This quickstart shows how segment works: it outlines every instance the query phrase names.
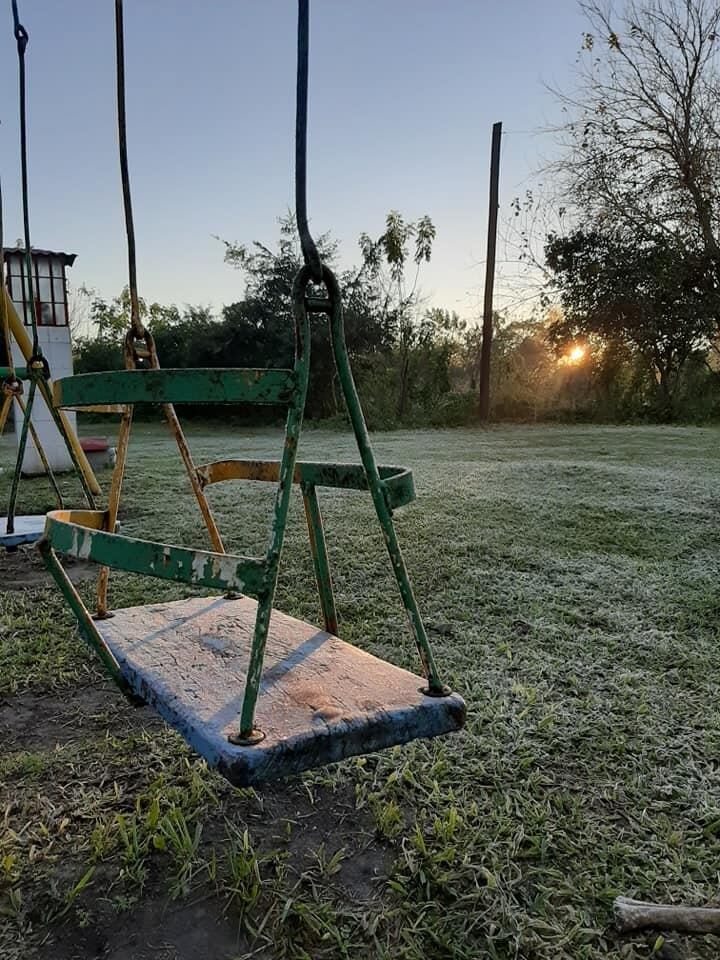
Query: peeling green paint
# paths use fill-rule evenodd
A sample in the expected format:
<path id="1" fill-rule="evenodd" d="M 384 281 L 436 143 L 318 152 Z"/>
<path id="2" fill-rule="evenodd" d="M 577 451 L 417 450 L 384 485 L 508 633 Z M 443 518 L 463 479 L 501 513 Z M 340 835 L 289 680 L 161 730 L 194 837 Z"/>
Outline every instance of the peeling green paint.
<path id="1" fill-rule="evenodd" d="M 413 475 L 405 467 L 377 466 L 347 356 L 340 291 L 334 273 L 322 267 L 328 299 L 306 299 L 311 271 L 303 266 L 294 280 L 292 297 L 296 331 L 296 354 L 294 370 L 130 370 L 74 377 L 56 382 L 57 402 L 70 406 L 148 403 L 284 403 L 288 408 L 283 455 L 280 461 L 222 460 L 196 468 L 200 487 L 231 479 L 246 479 L 278 483 L 266 556 L 259 558 L 233 556 L 121 536 L 108 530 L 109 513 L 98 511 L 57 512 L 49 515 L 41 553 L 76 614 L 86 638 L 98 651 L 116 680 L 112 659 L 79 596 L 58 563 L 54 551 L 93 561 L 103 566 L 256 597 L 258 603 L 240 718 L 239 738 L 249 743 L 260 741 L 253 727 L 280 559 L 282 551 L 292 484 L 301 484 L 317 581 L 326 629 L 337 635 L 337 619 L 321 514 L 316 486 L 369 490 L 431 694 L 444 696 L 450 692 L 442 685 L 393 526 L 391 510 L 414 499 Z M 310 331 L 309 310 L 328 313 L 334 357 L 362 464 L 298 462 L 296 458 L 306 399 L 310 359 Z"/>
<path id="2" fill-rule="evenodd" d="M 126 370 L 84 374 L 57 380 L 54 385 L 55 403 L 57 407 L 76 407 L 115 404 L 141 404 L 146 403 L 179 404 L 187 403 L 222 404 L 239 403 L 284 404 L 292 402 L 296 392 L 295 375 L 292 370 L 278 369 L 234 369 L 208 368 L 204 369 L 160 369 Z"/>

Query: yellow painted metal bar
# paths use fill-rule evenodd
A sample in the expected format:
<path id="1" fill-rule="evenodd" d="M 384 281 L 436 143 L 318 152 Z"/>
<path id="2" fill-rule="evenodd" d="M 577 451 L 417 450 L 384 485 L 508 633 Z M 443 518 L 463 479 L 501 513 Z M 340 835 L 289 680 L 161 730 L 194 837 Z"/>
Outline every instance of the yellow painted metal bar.
<path id="1" fill-rule="evenodd" d="M 49 479 L 58 497 L 61 508 L 62 506 L 62 499 L 58 488 L 54 478 L 53 472 L 49 463 L 39 436 L 32 421 L 31 417 L 28 422 L 29 430 L 37 452 L 41 460 L 46 475 Z M 26 413 L 25 404 L 21 397 L 17 395 L 16 400 L 24 417 Z"/>
<path id="2" fill-rule="evenodd" d="M 12 403 L 13 398 L 10 395 L 3 398 L 2 406 L 0 408 L 0 436 L 2 435 Z"/>
<path id="3" fill-rule="evenodd" d="M 100 404 L 88 406 L 69 406 L 63 407 L 63 409 L 77 412 L 103 414 L 112 415 L 116 414 L 120 415 L 124 414 L 127 408 L 127 404 Z M 54 397 L 54 389 L 53 394 Z"/>
<path id="4" fill-rule="evenodd" d="M 86 483 L 88 487 L 94 495 L 101 495 L 101 489 L 88 460 L 72 427 L 64 411 L 57 411 Z M 28 336 L 16 312 L 7 290 L 4 286 L 0 294 L 4 297 L 10 330 L 18 346 L 26 361 L 32 357 L 32 342 Z M 51 385 L 47 385 L 49 390 L 40 389 L 46 404 L 50 405 L 52 401 Z"/>

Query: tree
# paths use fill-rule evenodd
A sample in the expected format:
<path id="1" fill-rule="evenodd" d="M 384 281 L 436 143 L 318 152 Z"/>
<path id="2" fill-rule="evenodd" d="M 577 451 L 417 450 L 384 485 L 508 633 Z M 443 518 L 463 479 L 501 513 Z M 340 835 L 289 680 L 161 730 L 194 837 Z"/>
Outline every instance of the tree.
<path id="1" fill-rule="evenodd" d="M 427 217 L 408 225 L 397 213 L 389 216 L 385 233 L 375 242 L 363 236 L 364 262 L 358 267 L 342 271 L 337 268 L 337 243 L 328 235 L 319 238 L 318 245 L 323 262 L 336 269 L 342 294 L 347 347 L 368 420 L 374 426 L 395 426 L 398 414 L 423 422 L 439 422 L 446 413 L 455 422 L 463 416 L 464 400 L 451 396 L 450 372 L 465 334 L 464 325 L 456 315 L 439 309 L 422 312 L 416 284 L 420 264 L 429 258 L 434 229 Z M 278 245 L 225 243 L 225 260 L 244 274 L 244 297 L 224 307 L 219 319 L 208 308 L 140 303 L 141 317 L 154 336 L 162 365 L 176 367 L 289 367 L 294 361 L 294 322 L 291 303 L 292 282 L 303 261 L 293 218 L 281 219 Z M 110 301 L 95 296 L 91 308 L 94 335 L 76 342 L 77 372 L 119 368 L 123 365 L 122 343 L 129 323 L 129 299 L 126 291 Z M 311 364 L 306 414 L 311 420 L 340 416 L 343 408 L 327 318 L 314 314 L 311 325 Z M 410 288 L 405 283 L 405 266 L 411 261 L 416 263 L 416 277 Z M 204 407 L 194 412 L 203 415 L 213 412 Z"/>
<path id="2" fill-rule="evenodd" d="M 385 322 L 389 322 L 394 330 L 399 351 L 400 371 L 396 411 L 397 418 L 401 420 L 406 412 L 410 385 L 410 356 L 418 335 L 421 303 L 418 287 L 419 274 L 422 263 L 430 261 L 436 230 L 429 216 L 425 215 L 414 221 L 406 221 L 398 211 L 393 210 L 387 215 L 385 231 L 374 241 L 366 232 L 361 235 L 359 242 L 363 260 L 363 268 L 380 287 L 383 304 L 382 315 Z M 416 266 L 412 280 L 408 282 L 406 271 L 411 262 Z"/>
<path id="3" fill-rule="evenodd" d="M 226 242 L 225 261 L 245 273 L 246 282 L 244 299 L 224 307 L 223 316 L 228 338 L 228 354 L 240 366 L 291 366 L 294 352 L 294 323 L 291 305 L 291 289 L 294 277 L 303 263 L 293 215 L 280 218 L 280 236 L 277 247 L 273 250 L 256 241 L 249 245 Z M 387 318 L 382 313 L 379 293 L 365 270 L 340 271 L 339 278 L 343 301 L 347 347 L 357 373 L 362 374 L 363 367 L 375 353 L 390 347 L 391 337 Z M 310 417 L 319 418 L 339 415 L 340 410 L 338 382 L 333 358 L 328 322 L 319 321 L 311 325 L 311 363 L 307 410 Z M 329 234 L 324 234 L 315 240 L 323 263 L 335 268 L 339 245 Z"/>
<path id="4" fill-rule="evenodd" d="M 494 320 L 493 351 L 491 372 L 492 382 L 492 404 L 493 416 L 537 420 L 546 413 L 559 391 L 558 364 L 546 336 L 546 327 L 542 322 L 531 319 L 517 320 L 503 325 L 496 313 Z"/>
<path id="5" fill-rule="evenodd" d="M 720 41 L 720 5 L 714 0 L 629 0 L 621 13 L 599 0 L 584 0 L 580 4 L 589 21 L 581 53 L 580 83 L 575 93 L 560 95 L 571 119 L 564 129 L 564 154 L 557 165 L 564 176 L 566 194 L 582 212 L 584 221 L 604 232 L 611 230 L 653 243 L 660 232 L 693 247 L 700 244 L 720 275 L 720 167 L 718 160 L 720 121 L 720 77 L 716 60 Z"/>
<path id="6" fill-rule="evenodd" d="M 643 358 L 656 377 L 661 411 L 666 416 L 672 413 L 674 396 L 683 367 L 695 351 L 708 348 L 720 315 L 720 294 L 715 263 L 704 249 L 688 249 L 674 238 L 660 232 L 641 241 L 630 241 L 621 234 L 576 231 L 565 237 L 550 237 L 546 249 L 547 264 L 553 276 L 552 286 L 559 295 L 562 311 L 549 326 L 548 338 L 560 349 L 570 341 L 584 339 L 631 350 Z"/>
<path id="7" fill-rule="evenodd" d="M 140 318 L 154 336 L 161 363 L 167 367 L 182 367 L 192 365 L 221 365 L 204 351 L 198 356 L 201 327 L 208 331 L 217 325 L 209 307 L 187 305 L 182 312 L 175 304 L 167 306 L 156 302 L 148 303 L 141 297 L 139 303 Z M 107 301 L 91 289 L 82 288 L 85 296 L 89 301 L 84 322 L 90 329 L 90 334 L 74 338 L 74 356 L 75 368 L 78 373 L 102 370 L 121 369 L 124 365 L 123 346 L 125 337 L 130 325 L 130 298 L 126 286 L 119 296 Z"/>

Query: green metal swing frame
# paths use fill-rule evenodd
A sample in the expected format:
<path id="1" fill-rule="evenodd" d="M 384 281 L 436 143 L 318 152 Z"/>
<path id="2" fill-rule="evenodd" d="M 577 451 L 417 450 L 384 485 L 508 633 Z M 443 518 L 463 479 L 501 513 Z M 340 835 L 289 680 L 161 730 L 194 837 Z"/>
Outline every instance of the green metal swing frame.
<path id="1" fill-rule="evenodd" d="M 112 568 L 257 598 L 258 605 L 238 731 L 231 742 L 250 746 L 263 737 L 253 724 L 293 482 L 298 483 L 302 491 L 322 613 L 327 633 L 338 634 L 336 611 L 317 486 L 333 486 L 370 492 L 425 675 L 428 696 L 447 697 L 451 691 L 441 682 L 391 518 L 393 509 L 415 498 L 411 471 L 401 467 L 378 467 L 353 378 L 345 339 L 341 295 L 335 275 L 325 266 L 322 271 L 328 298 L 307 297 L 312 270 L 305 265 L 296 276 L 292 296 L 296 338 L 295 362 L 293 369 L 132 370 L 100 374 L 85 374 L 56 381 L 55 401 L 58 408 L 141 403 L 245 403 L 288 406 L 283 454 L 279 461 L 221 460 L 196 469 L 203 486 L 232 479 L 278 482 L 266 556 L 250 557 L 198 550 L 128 537 L 108 529 L 109 511 L 55 511 L 48 514 L 45 535 L 38 545 L 42 558 L 74 612 L 85 640 L 92 646 L 119 687 L 128 692 L 127 679 L 78 592 L 61 565 L 57 553 Z M 297 462 L 297 452 L 307 393 L 310 358 L 310 312 L 328 315 L 335 363 L 359 451 L 361 464 Z"/>
<path id="2" fill-rule="evenodd" d="M 377 466 L 353 378 L 345 338 L 341 292 L 334 272 L 322 264 L 308 228 L 306 194 L 308 0 L 299 0 L 296 138 L 296 212 L 304 262 L 294 280 L 291 297 L 295 331 L 295 359 L 292 369 L 223 369 L 161 370 L 152 335 L 140 320 L 125 118 L 123 1 L 115 0 L 119 147 L 127 237 L 131 323 L 125 342 L 125 370 L 66 378 L 55 382 L 56 407 L 113 411 L 122 413 L 116 462 L 106 510 L 56 511 L 49 514 L 38 550 L 76 616 L 81 632 L 119 687 L 155 707 L 195 749 L 234 783 L 248 785 L 421 737 L 437 736 L 461 728 L 465 718 L 465 702 L 441 683 L 394 528 L 392 511 L 415 498 L 411 472 L 402 467 Z M 345 644 L 337 637 L 338 621 L 317 488 L 323 486 L 369 490 L 423 669 L 424 679 Z M 160 404 L 175 438 L 213 547 L 212 552 L 130 537 L 118 533 L 117 520 L 134 405 Z M 173 406 L 185 404 L 266 404 L 287 408 L 282 458 L 272 461 L 226 459 L 196 467 Z M 314 314 L 328 318 L 335 365 L 360 455 L 360 464 L 299 462 L 297 452 L 307 397 L 310 362 L 310 317 Z M 204 488 L 228 480 L 251 480 L 277 483 L 267 549 L 263 557 L 226 554 Z M 301 486 L 325 632 L 272 609 L 294 482 Z M 109 570 L 113 568 L 224 592 L 225 598 L 190 600 L 116 610 L 114 617 L 106 605 Z M 58 554 L 100 564 L 95 617 L 91 614 L 63 567 Z M 313 295 L 324 286 L 326 297 Z M 242 698 L 234 694 L 242 683 Z"/>

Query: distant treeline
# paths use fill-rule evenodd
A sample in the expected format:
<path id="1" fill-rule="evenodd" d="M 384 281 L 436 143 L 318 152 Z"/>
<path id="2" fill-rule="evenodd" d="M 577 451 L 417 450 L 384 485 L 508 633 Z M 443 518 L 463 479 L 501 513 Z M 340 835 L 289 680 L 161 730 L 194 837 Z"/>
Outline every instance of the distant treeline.
<path id="1" fill-rule="evenodd" d="M 689 307 L 698 321 L 649 325 L 647 303 L 664 302 L 665 286 L 678 283 L 668 264 L 678 262 L 672 249 L 653 267 L 663 283 L 640 285 L 630 271 L 624 289 L 611 277 L 603 288 L 595 265 L 586 278 L 581 264 L 624 262 L 628 251 L 597 247 L 598 238 L 576 237 L 549 240 L 547 258 L 563 306 L 545 309 L 542 319 L 506 320 L 496 317 L 492 364 L 491 409 L 494 420 L 595 420 L 605 422 L 706 421 L 720 417 L 720 380 L 707 314 L 698 308 L 699 293 Z M 341 274 L 347 341 L 355 376 L 369 425 L 376 430 L 404 426 L 450 426 L 476 423 L 480 329 L 447 310 L 424 308 L 416 286 L 421 263 L 428 259 L 435 230 L 427 217 L 410 224 L 390 213 L 384 234 L 376 241 L 361 237 L 362 264 Z M 291 282 L 301 262 L 292 219 L 282 221 L 278 247 L 226 245 L 226 261 L 245 272 L 245 296 L 215 316 L 208 307 L 140 303 L 144 322 L 153 333 L 163 367 L 285 367 L 293 364 L 293 323 L 290 305 Z M 88 293 L 87 306 L 92 335 L 75 339 L 75 369 L 78 373 L 122 368 L 122 342 L 128 326 L 129 304 L 126 290 L 111 302 Z M 327 321 L 320 315 L 312 321 L 311 370 L 306 417 L 319 422 L 344 419 L 345 410 L 332 356 Z M 577 305 L 589 290 L 606 305 L 613 289 L 622 296 L 605 328 L 579 326 Z M 637 289 L 645 311 L 637 322 L 643 336 L 632 337 L 618 318 L 630 302 L 630 288 Z M 318 242 L 324 263 L 336 264 L 337 245 L 326 235 Z M 184 413 L 205 416 L 221 413 L 200 405 Z M 276 417 L 277 411 L 252 409 L 252 417 Z M 581 259 L 590 244 L 593 257 Z M 406 267 L 414 280 L 406 284 Z"/>

